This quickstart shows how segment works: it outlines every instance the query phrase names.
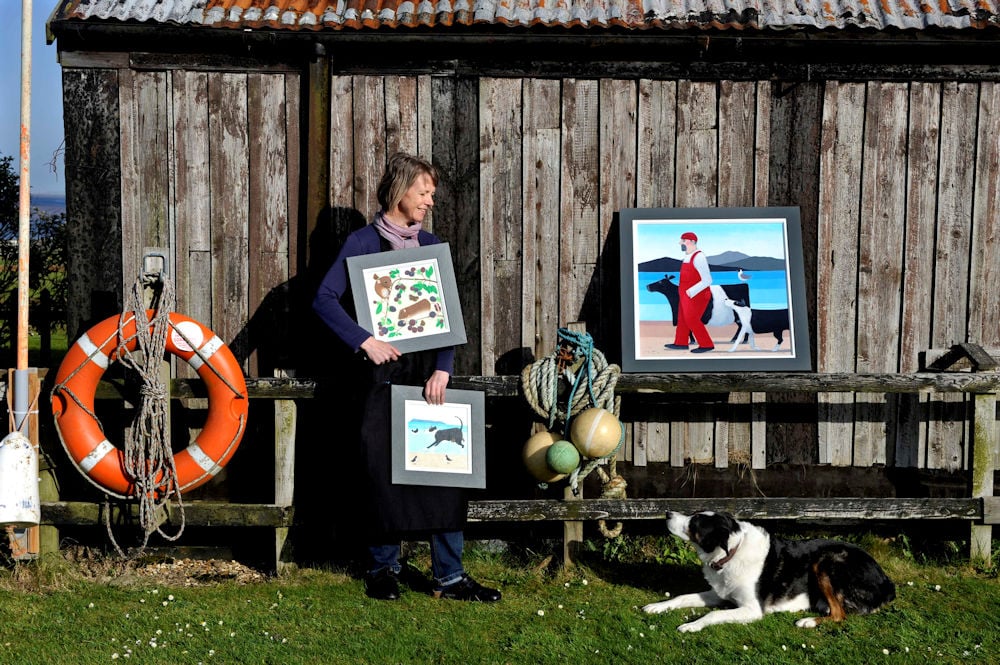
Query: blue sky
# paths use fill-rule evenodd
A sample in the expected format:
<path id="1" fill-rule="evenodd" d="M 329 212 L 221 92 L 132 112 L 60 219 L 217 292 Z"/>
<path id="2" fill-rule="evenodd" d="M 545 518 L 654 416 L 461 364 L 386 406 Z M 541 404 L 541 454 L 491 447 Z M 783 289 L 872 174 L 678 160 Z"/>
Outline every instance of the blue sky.
<path id="1" fill-rule="evenodd" d="M 633 241 L 635 263 L 664 257 L 683 258 L 684 254 L 679 245 L 680 235 L 689 230 L 698 236 L 698 248 L 704 251 L 707 256 L 713 256 L 726 251 L 738 251 L 750 256 L 760 256 L 784 259 L 786 255 L 784 243 L 785 232 L 782 220 L 740 219 L 715 220 L 709 224 L 704 220 L 648 220 L 637 224 Z"/>
<path id="2" fill-rule="evenodd" d="M 64 165 L 61 154 L 57 160 L 57 170 L 53 173 L 50 163 L 62 144 L 64 135 L 62 113 L 61 69 L 58 63 L 55 43 L 47 46 L 45 38 L 45 24 L 58 0 L 34 0 L 32 28 L 32 107 L 30 132 L 31 146 L 30 182 L 33 195 L 64 195 Z M 21 70 L 21 0 L 2 0 L 3 19 L 0 23 L 0 121 L 0 154 L 13 157 L 15 166 L 19 170 Z"/>

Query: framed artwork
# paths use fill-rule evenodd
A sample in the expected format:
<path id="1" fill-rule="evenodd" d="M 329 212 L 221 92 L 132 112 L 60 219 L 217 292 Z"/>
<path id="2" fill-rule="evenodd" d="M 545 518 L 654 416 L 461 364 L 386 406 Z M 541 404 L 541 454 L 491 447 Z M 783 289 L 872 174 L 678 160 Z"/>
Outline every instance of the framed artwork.
<path id="1" fill-rule="evenodd" d="M 358 324 L 378 339 L 392 344 L 403 353 L 466 343 L 466 334 L 448 243 L 350 257 L 346 260 Z"/>
<path id="2" fill-rule="evenodd" d="M 476 391 L 447 389 L 448 402 L 441 405 L 430 405 L 424 400 L 422 387 L 392 385 L 391 390 L 392 454 L 391 477 L 393 484 L 430 485 L 485 489 L 485 448 L 484 393 Z"/>
<path id="3" fill-rule="evenodd" d="M 672 208 L 626 209 L 620 210 L 622 367 L 625 372 L 803 371 L 811 368 L 805 297 L 799 209 L 794 207 L 676 209 Z"/>

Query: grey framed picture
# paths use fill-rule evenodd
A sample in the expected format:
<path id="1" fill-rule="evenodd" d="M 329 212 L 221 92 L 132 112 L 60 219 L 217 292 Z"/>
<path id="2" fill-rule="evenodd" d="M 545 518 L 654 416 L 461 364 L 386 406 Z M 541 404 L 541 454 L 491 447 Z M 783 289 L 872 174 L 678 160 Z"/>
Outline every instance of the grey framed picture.
<path id="1" fill-rule="evenodd" d="M 797 207 L 769 207 L 761 208 L 670 208 L 624 209 L 620 211 L 622 369 L 628 372 L 802 371 L 811 369 L 799 212 Z"/>
<path id="2" fill-rule="evenodd" d="M 466 334 L 450 251 L 447 242 L 414 248 L 349 257 L 346 262 L 358 324 L 379 340 L 392 344 L 403 353 L 458 345 L 466 342 Z"/>
<path id="3" fill-rule="evenodd" d="M 391 390 L 391 413 L 392 447 L 391 481 L 396 484 L 446 486 L 483 489 L 486 485 L 485 472 L 485 446 L 484 393 L 477 391 L 448 389 L 446 393 L 448 401 L 440 405 L 430 405 L 424 400 L 422 387 L 392 385 Z"/>

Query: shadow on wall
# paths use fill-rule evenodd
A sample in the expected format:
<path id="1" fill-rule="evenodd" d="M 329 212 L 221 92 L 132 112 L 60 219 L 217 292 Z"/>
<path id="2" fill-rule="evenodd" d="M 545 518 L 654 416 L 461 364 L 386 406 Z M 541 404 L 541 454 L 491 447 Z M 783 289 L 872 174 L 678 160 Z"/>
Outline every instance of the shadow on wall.
<path id="1" fill-rule="evenodd" d="M 361 396 L 354 380 L 359 371 L 359 356 L 343 344 L 312 311 L 312 301 L 319 285 L 333 263 L 348 234 L 366 224 L 363 214 L 351 208 L 326 208 L 320 215 L 308 239 L 308 260 L 296 276 L 270 291 L 237 337 L 248 342 L 232 346 L 257 353 L 257 376 L 272 377 L 277 369 L 287 371 L 290 376 L 317 379 L 316 397 L 297 403 L 295 482 L 295 522 L 292 539 L 295 544 L 295 559 L 301 561 L 325 561 L 354 554 L 343 549 L 355 540 L 348 537 L 361 531 L 363 513 L 357 509 L 365 499 L 359 479 L 363 477 L 360 452 L 357 447 Z M 273 462 L 265 459 L 273 453 L 269 446 L 261 446 L 252 454 L 242 449 L 230 464 L 238 469 L 230 477 L 257 478 L 252 482 L 272 484 Z M 257 419 L 258 432 L 248 433 L 252 440 L 273 441 L 273 419 Z M 238 358 L 245 363 L 248 357 Z"/>
<path id="2" fill-rule="evenodd" d="M 620 287 L 621 269 L 619 230 L 620 225 L 619 214 L 615 213 L 581 306 L 577 320 L 585 323 L 587 332 L 593 337 L 595 347 L 603 353 L 609 363 L 621 363 L 621 291 Z M 560 322 L 563 326 L 571 322 Z"/>

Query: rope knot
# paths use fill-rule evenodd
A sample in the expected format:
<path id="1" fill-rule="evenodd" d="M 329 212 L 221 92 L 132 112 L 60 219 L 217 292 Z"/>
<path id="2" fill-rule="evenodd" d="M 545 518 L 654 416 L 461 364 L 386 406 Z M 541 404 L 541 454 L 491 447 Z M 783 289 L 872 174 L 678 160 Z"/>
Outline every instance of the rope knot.
<path id="1" fill-rule="evenodd" d="M 149 399 L 154 400 L 165 400 L 168 396 L 166 387 L 163 383 L 157 382 L 155 383 L 144 383 L 139 390 L 140 397 L 145 400 Z"/>
<path id="2" fill-rule="evenodd" d="M 602 498 L 626 498 L 626 493 L 627 483 L 623 476 L 616 475 L 609 478 L 602 488 Z"/>

